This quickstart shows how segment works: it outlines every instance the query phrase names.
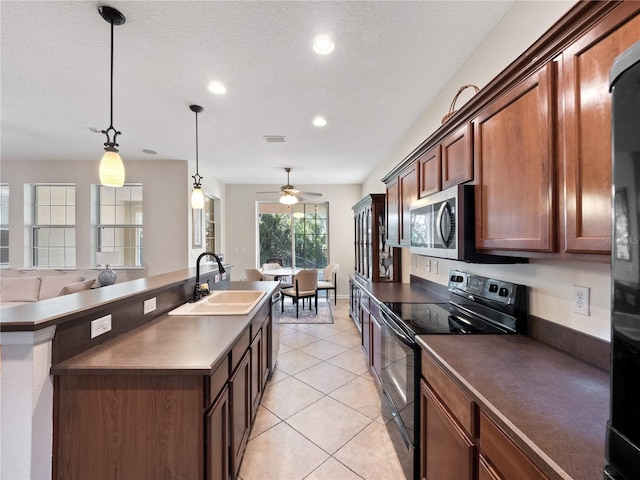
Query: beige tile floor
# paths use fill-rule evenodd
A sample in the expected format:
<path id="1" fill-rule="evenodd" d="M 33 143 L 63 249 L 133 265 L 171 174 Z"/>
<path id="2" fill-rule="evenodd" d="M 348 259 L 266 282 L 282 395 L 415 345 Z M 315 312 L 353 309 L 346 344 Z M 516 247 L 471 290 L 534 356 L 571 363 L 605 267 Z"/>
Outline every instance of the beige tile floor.
<path id="1" fill-rule="evenodd" d="M 281 345 L 278 363 L 261 402 L 246 450 L 239 474 L 241 480 L 346 480 L 354 479 L 381 480 L 406 480 L 380 415 L 380 400 L 361 349 L 359 332 L 348 314 L 348 300 L 339 298 L 337 306 L 332 305 L 334 324 L 281 324 Z"/>

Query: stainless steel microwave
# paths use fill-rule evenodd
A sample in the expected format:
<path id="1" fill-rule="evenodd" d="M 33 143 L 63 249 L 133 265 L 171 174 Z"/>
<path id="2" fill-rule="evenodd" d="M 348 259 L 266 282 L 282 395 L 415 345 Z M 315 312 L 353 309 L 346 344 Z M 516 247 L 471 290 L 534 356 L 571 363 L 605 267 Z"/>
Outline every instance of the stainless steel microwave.
<path id="1" fill-rule="evenodd" d="M 410 207 L 410 253 L 460 260 L 471 259 L 466 257 L 475 252 L 473 216 L 473 185 L 458 185 L 413 202 Z"/>
<path id="2" fill-rule="evenodd" d="M 410 252 L 414 254 L 458 260 L 476 263 L 526 263 L 528 259 L 511 256 L 501 256 L 478 253 L 475 248 L 475 229 L 474 186 L 466 184 L 455 186 L 443 191 L 428 196 L 411 203 L 410 208 Z"/>

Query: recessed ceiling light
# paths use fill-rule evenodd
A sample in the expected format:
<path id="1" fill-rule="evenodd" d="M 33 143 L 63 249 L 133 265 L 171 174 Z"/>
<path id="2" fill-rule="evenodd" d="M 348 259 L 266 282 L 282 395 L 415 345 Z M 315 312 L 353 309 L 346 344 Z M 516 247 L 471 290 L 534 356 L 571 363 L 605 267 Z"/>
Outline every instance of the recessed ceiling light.
<path id="1" fill-rule="evenodd" d="M 314 126 L 321 127 L 327 125 L 327 121 L 324 117 L 320 116 L 314 118 L 312 123 L 313 123 Z"/>
<path id="2" fill-rule="evenodd" d="M 102 129 L 95 127 L 84 127 L 88 130 L 94 133 L 102 133 Z"/>
<path id="3" fill-rule="evenodd" d="M 142 152 L 146 154 L 154 155 L 158 152 L 150 149 L 143 149 Z"/>
<path id="4" fill-rule="evenodd" d="M 316 53 L 324 55 L 332 52 L 335 48 L 335 44 L 329 36 L 325 35 L 321 35 L 315 38 L 313 45 L 313 48 Z"/>
<path id="5" fill-rule="evenodd" d="M 217 94 L 225 94 L 227 91 L 225 85 L 220 82 L 216 81 L 212 81 L 208 84 L 208 88 L 212 93 Z"/>

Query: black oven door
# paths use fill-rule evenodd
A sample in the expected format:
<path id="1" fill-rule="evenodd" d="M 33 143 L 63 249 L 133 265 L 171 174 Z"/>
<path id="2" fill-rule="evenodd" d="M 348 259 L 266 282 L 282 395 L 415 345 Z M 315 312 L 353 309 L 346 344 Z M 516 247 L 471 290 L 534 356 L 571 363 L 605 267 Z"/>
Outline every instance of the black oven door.
<path id="1" fill-rule="evenodd" d="M 383 321 L 381 349 L 382 413 L 386 426 L 406 475 L 408 479 L 413 479 L 418 474 L 416 448 L 419 442 L 418 419 L 419 404 L 417 392 L 420 372 L 418 347 L 413 337 L 400 326 L 392 316 L 381 308 L 381 316 Z"/>

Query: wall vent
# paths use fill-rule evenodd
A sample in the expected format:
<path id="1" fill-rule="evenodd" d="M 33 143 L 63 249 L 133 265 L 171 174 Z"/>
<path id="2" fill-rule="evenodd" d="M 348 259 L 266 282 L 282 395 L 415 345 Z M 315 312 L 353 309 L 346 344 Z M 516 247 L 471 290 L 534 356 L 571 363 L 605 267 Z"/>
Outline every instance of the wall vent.
<path id="1" fill-rule="evenodd" d="M 281 135 L 265 135 L 264 137 L 268 144 L 269 143 L 283 143 L 286 141 L 286 137 Z"/>

